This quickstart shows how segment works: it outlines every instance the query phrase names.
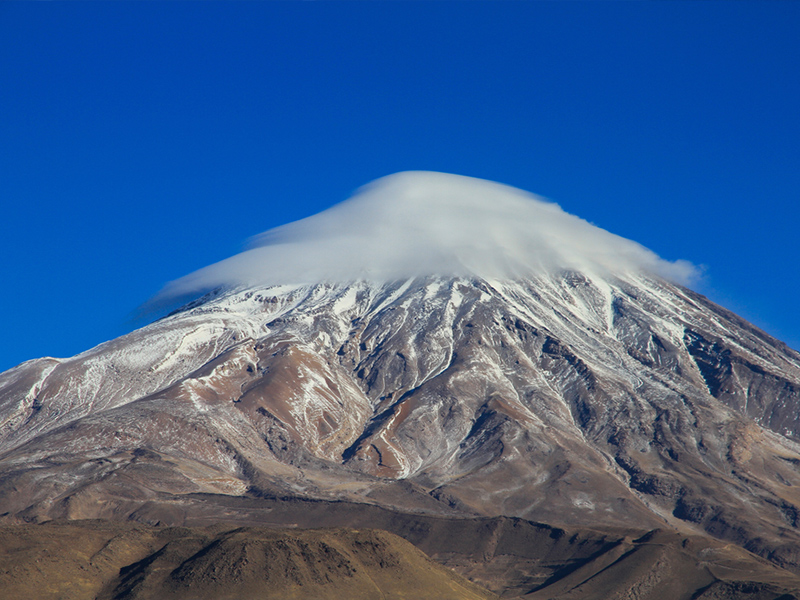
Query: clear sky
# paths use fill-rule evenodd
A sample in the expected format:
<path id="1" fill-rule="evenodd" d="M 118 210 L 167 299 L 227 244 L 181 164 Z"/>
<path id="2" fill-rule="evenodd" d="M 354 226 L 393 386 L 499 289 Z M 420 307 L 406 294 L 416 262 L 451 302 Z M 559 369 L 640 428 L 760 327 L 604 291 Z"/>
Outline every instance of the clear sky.
<path id="1" fill-rule="evenodd" d="M 800 2 L 369 2 L 114 3 L 0 2 L 0 271 L 2 275 L 0 371 L 34 357 L 72 355 L 138 326 L 130 316 L 167 282 L 239 251 L 249 236 L 317 212 L 346 198 L 363 183 L 402 170 L 436 170 L 499 181 L 548 197 L 568 211 L 614 233 L 636 240 L 668 260 L 685 259 L 705 267 L 705 278 L 694 288 L 800 349 L 799 275 L 800 153 Z"/>

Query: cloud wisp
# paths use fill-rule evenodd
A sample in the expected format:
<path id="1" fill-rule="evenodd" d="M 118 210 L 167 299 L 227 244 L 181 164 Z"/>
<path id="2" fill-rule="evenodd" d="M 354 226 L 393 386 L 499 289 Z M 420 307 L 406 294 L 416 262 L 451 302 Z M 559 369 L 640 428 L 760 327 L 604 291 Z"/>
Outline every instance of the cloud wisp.
<path id="1" fill-rule="evenodd" d="M 559 206 L 522 190 L 486 180 L 434 172 L 401 172 L 377 180 L 359 189 L 352 197 L 316 215 L 272 229 L 254 238 L 246 251 L 169 283 L 155 300 L 182 297 L 220 287 L 258 286 L 314 283 L 326 281 L 343 282 L 367 279 L 384 281 L 425 275 L 472 276 L 495 279 L 524 277 L 562 269 L 621 275 L 633 272 L 646 272 L 684 283 L 696 276 L 696 268 L 686 261 L 668 262 L 639 244 L 606 231 L 562 210 Z"/>

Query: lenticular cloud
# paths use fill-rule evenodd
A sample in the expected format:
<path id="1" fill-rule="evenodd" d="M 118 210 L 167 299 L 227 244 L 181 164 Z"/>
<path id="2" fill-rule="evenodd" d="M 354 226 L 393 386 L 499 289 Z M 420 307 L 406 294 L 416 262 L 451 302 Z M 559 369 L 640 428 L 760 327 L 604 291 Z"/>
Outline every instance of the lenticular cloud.
<path id="1" fill-rule="evenodd" d="M 163 297 L 181 296 L 218 287 L 313 283 L 325 281 L 345 282 L 362 279 L 389 280 L 425 275 L 476 276 L 490 279 L 535 276 L 552 270 L 573 269 L 611 275 L 643 271 L 684 283 L 694 276 L 694 267 L 685 261 L 667 262 L 637 243 L 610 233 L 562 210 L 558 205 L 512 187 L 480 179 L 433 172 L 404 172 L 381 178 L 359 189 L 353 197 L 311 217 L 269 230 L 253 239 L 250 249 L 170 283 L 159 296 Z"/>

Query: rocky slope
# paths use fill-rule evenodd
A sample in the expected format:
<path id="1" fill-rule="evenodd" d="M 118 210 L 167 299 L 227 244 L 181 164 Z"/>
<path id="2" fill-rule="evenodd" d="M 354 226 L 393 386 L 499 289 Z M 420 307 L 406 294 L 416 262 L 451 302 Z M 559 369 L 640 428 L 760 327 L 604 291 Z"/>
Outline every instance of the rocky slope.
<path id="1" fill-rule="evenodd" d="M 497 597 L 432 561 L 411 544 L 385 531 L 341 528 L 313 529 L 216 526 L 204 527 L 155 527 L 115 521 L 51 521 L 41 524 L 0 526 L 0 589 L 5 596 L 23 600 L 84 600 L 240 598 L 395 598 L 488 599 Z M 454 519 L 407 515 L 407 522 L 398 528 L 443 564 L 502 594 L 502 598 L 554 599 L 675 599 L 746 598 L 750 600 L 788 600 L 800 592 L 800 579 L 739 548 L 700 536 L 686 536 L 657 529 L 642 535 L 629 530 L 564 530 L 515 519 Z M 396 528 L 402 520 L 396 513 L 392 520 Z"/>
<path id="2" fill-rule="evenodd" d="M 702 296 L 656 277 L 639 274 L 614 275 L 562 270 L 522 280 L 424 277 L 396 281 L 243 288 L 210 295 L 164 319 L 73 358 L 32 360 L 0 375 L 0 508 L 7 521 L 55 518 L 135 518 L 178 524 L 203 513 L 205 499 L 243 496 L 262 500 L 300 498 L 368 505 L 434 515 L 516 517 L 559 525 L 669 529 L 727 540 L 790 570 L 800 571 L 798 520 L 800 501 L 800 355 Z M 237 508 L 219 518 L 236 518 Z"/>

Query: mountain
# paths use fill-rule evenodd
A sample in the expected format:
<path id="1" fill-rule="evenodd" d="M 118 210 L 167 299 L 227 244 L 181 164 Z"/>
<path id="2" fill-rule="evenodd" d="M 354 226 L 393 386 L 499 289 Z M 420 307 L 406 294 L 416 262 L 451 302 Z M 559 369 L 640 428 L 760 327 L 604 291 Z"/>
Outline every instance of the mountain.
<path id="1" fill-rule="evenodd" d="M 160 321 L 68 360 L 44 359 L 28 362 L 3 374 L 0 512 L 19 519 L 76 518 L 135 518 L 182 525 L 196 513 L 207 519 L 207 495 L 310 499 L 376 505 L 400 511 L 455 516 L 509 516 L 561 525 L 702 531 L 736 543 L 790 570 L 798 570 L 797 516 L 800 455 L 797 444 L 797 403 L 800 390 L 800 357 L 790 349 L 688 289 L 642 275 L 609 281 L 568 272 L 524 281 L 424 278 L 381 284 L 287 286 L 213 294 Z"/>
<path id="2" fill-rule="evenodd" d="M 247 279 L 212 292 L 152 324 L 72 358 L 32 360 L 0 375 L 0 513 L 7 522 L 105 518 L 163 525 L 207 525 L 217 521 L 299 526 L 378 527 L 401 535 L 439 560 L 499 593 L 545 597 L 609 597 L 609 589 L 585 584 L 619 561 L 637 558 L 639 597 L 665 597 L 664 586 L 690 562 L 701 574 L 668 597 L 774 598 L 800 588 L 800 354 L 693 291 L 643 267 L 660 262 L 634 246 L 594 233 L 601 259 L 568 249 L 535 246 L 537 254 L 557 257 L 521 270 L 519 255 L 499 269 L 497 257 L 529 243 L 512 233 L 486 251 L 498 255 L 463 274 L 419 271 L 392 278 L 376 277 L 282 284 Z M 553 562 L 520 547 L 563 538 L 571 541 Z M 461 238 L 454 244 L 460 264 L 474 265 L 475 253 L 460 254 Z M 620 269 L 608 269 L 616 251 L 628 257 Z M 200 275 L 204 284 L 217 283 L 214 270 Z M 295 242 L 277 235 L 282 253 Z M 405 193 L 421 191 L 403 179 Z M 547 243 L 567 243 L 566 232 Z M 402 274 L 381 264 L 380 274 Z M 437 268 L 455 261 L 436 258 Z"/>

